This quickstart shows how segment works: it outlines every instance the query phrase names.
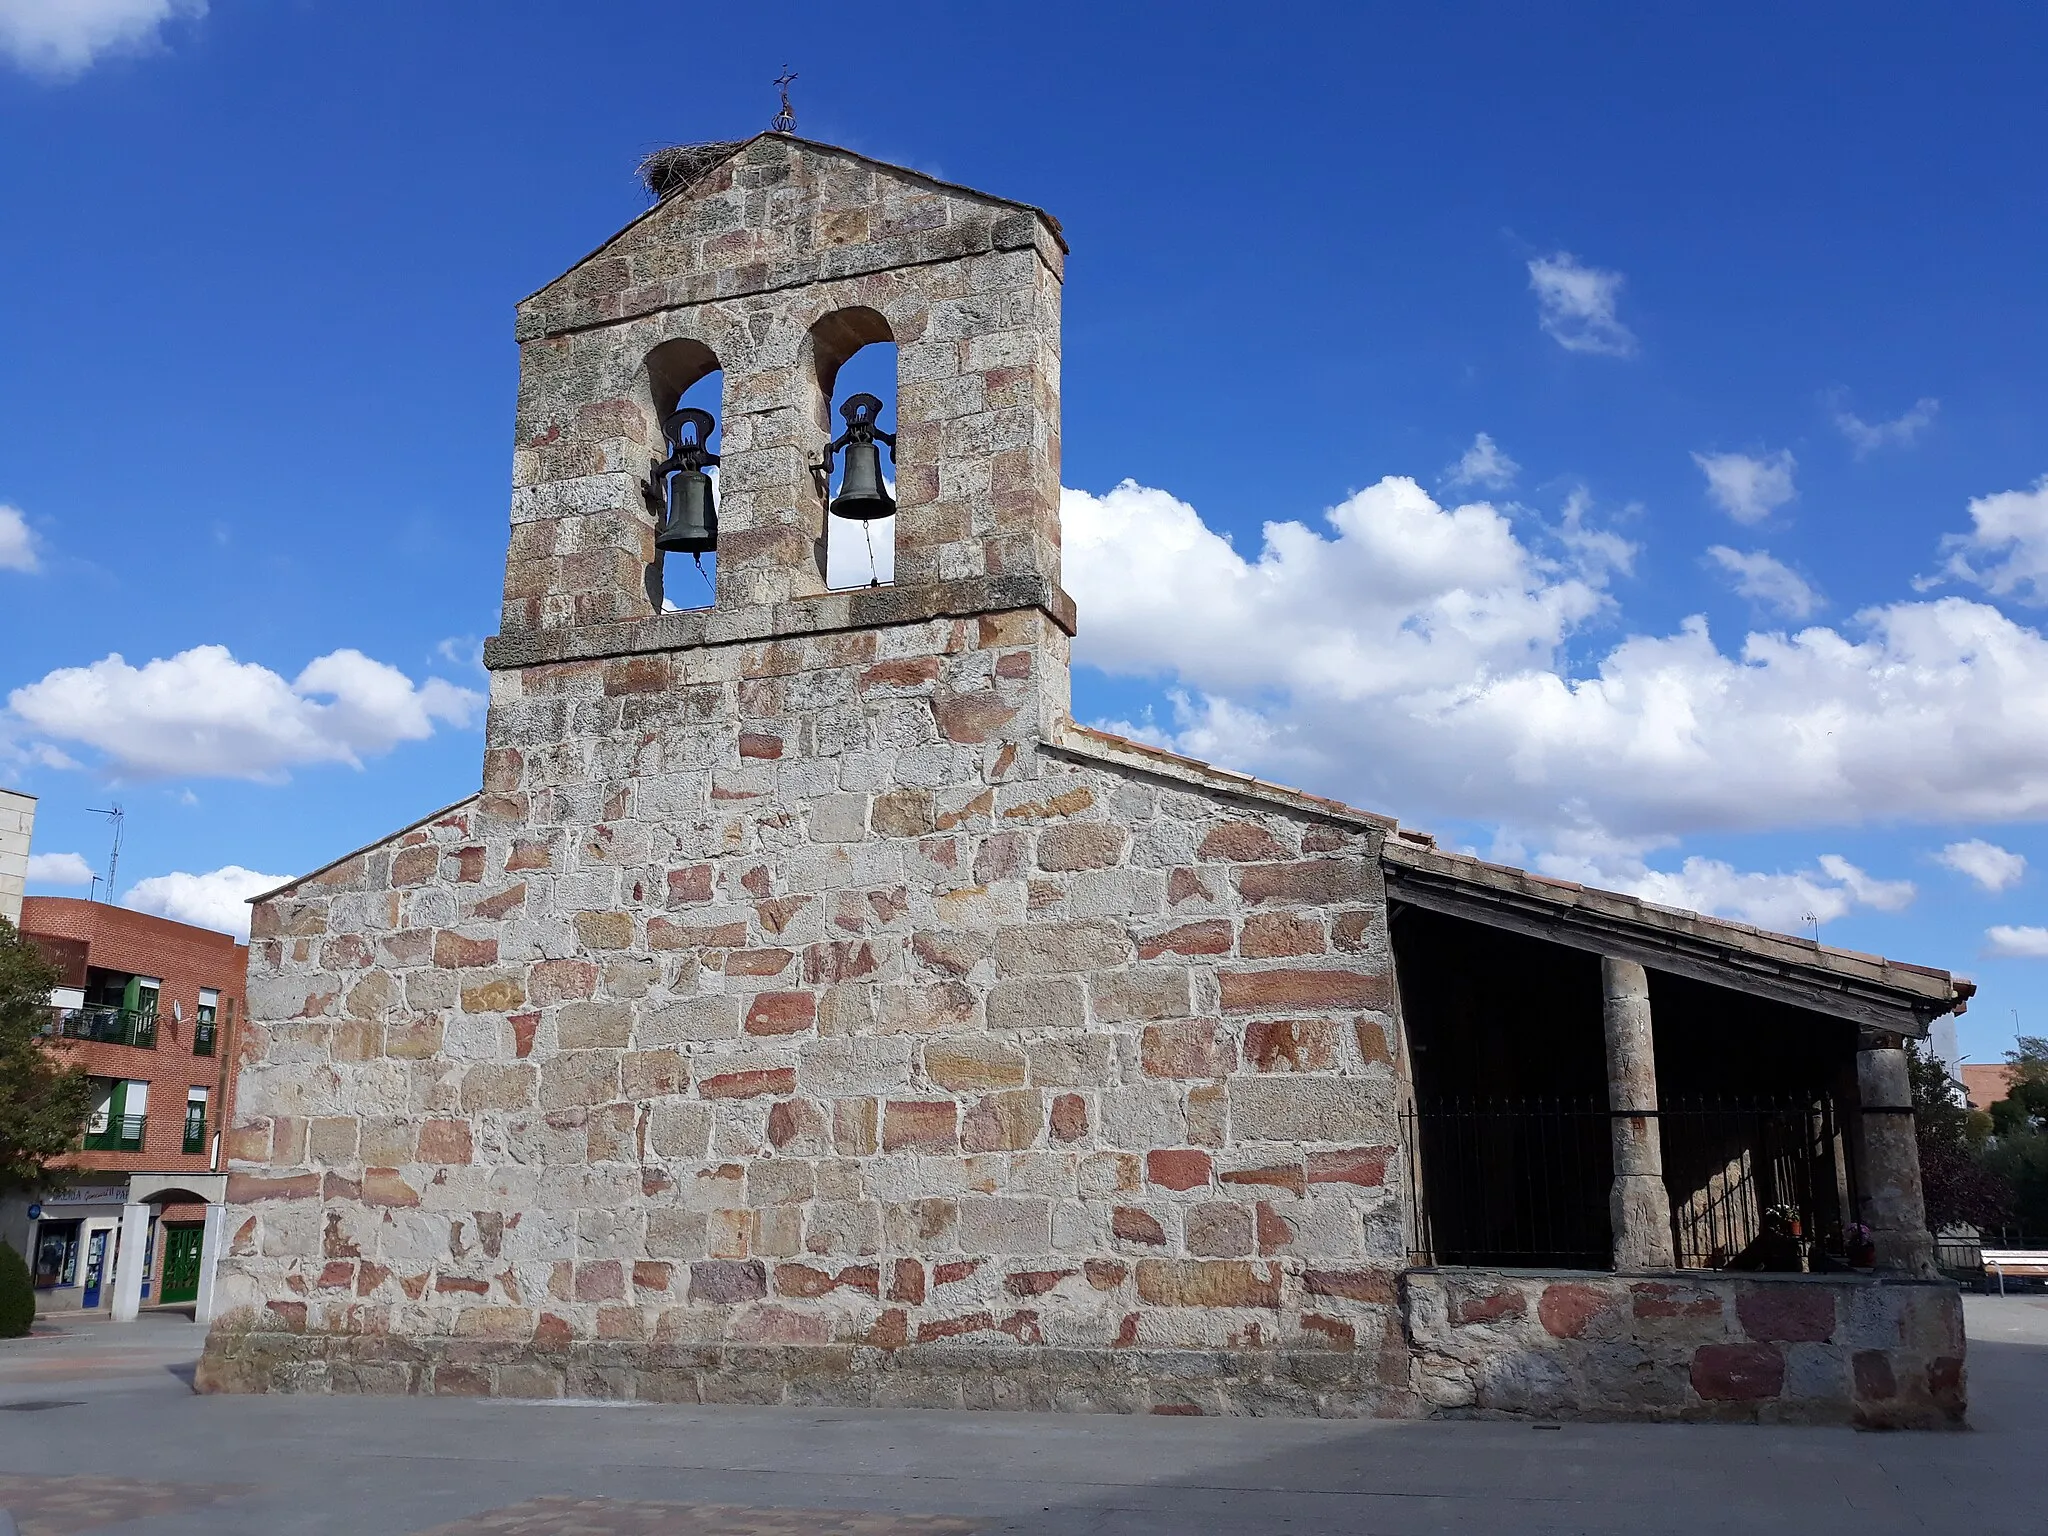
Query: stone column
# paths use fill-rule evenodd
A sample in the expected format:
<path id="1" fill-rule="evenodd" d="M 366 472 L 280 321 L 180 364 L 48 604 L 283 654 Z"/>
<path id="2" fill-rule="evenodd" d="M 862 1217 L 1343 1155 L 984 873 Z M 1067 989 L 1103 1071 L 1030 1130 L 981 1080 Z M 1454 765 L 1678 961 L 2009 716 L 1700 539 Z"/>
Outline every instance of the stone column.
<path id="1" fill-rule="evenodd" d="M 215 1311 L 215 1286 L 218 1262 L 225 1233 L 226 1206 L 211 1202 L 206 1208 L 202 1236 L 202 1244 L 194 1318 L 195 1322 L 203 1326 L 210 1324 Z"/>
<path id="2" fill-rule="evenodd" d="M 1610 1109 L 1619 1112 L 1610 1120 L 1614 1174 L 1610 1202 L 1614 1266 L 1618 1272 L 1675 1267 L 1669 1200 L 1663 1178 L 1650 998 L 1646 970 L 1636 962 L 1602 956 L 1603 1009 Z"/>
<path id="3" fill-rule="evenodd" d="M 138 1317 L 149 1229 L 150 1206 L 146 1203 L 129 1203 L 124 1206 L 119 1231 L 113 1286 L 113 1320 L 118 1322 L 133 1321 Z"/>
<path id="4" fill-rule="evenodd" d="M 1934 1277 L 1933 1240 L 1928 1231 L 1906 1052 L 1895 1045 L 1858 1051 L 1857 1064 L 1863 1158 L 1861 1171 L 1863 1219 L 1871 1227 L 1878 1266 L 1924 1277 Z"/>

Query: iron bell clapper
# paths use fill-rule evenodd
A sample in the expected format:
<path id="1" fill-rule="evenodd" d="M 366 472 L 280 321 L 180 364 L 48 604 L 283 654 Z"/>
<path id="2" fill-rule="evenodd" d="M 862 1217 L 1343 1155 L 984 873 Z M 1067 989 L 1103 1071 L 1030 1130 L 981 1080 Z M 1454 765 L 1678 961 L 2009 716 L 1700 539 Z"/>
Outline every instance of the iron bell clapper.
<path id="1" fill-rule="evenodd" d="M 845 459 L 840 491 L 829 504 L 832 515 L 865 523 L 891 516 L 898 510 L 883 481 L 878 443 L 889 446 L 893 462 L 896 436 L 882 431 L 875 424 L 884 403 L 876 396 L 864 393 L 851 397 L 841 409 L 847 425 L 845 432 L 827 447 L 826 460 L 828 475 L 832 457 L 844 448 Z"/>
<path id="2" fill-rule="evenodd" d="M 694 407 L 674 411 L 662 425 L 671 450 L 670 456 L 653 468 L 654 484 L 665 489 L 665 515 L 655 539 L 656 549 L 665 553 L 689 553 L 701 563 L 701 555 L 717 549 L 717 518 L 713 483 L 703 467 L 720 461 L 706 446 L 715 422 L 711 413 Z"/>

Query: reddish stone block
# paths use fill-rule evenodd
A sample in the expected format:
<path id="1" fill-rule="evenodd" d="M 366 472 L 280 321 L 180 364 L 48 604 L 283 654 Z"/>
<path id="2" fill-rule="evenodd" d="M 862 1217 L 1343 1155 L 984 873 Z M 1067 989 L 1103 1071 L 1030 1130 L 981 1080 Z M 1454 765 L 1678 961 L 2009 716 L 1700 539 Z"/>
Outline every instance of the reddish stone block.
<path id="1" fill-rule="evenodd" d="M 1232 822 L 1213 827 L 1205 835 L 1197 851 L 1200 858 L 1207 861 L 1249 863 L 1288 858 L 1288 851 L 1265 828 L 1254 823 Z"/>
<path id="2" fill-rule="evenodd" d="M 1749 1402 L 1777 1398 L 1783 1389 L 1785 1366 L 1781 1353 L 1770 1344 L 1746 1343 L 1704 1345 L 1695 1352 L 1689 1373 L 1693 1390 L 1702 1400 L 1722 1402 Z"/>
<path id="3" fill-rule="evenodd" d="M 1385 1170 L 1396 1149 L 1392 1147 L 1375 1147 L 1342 1149 L 1309 1154 L 1306 1164 L 1307 1183 L 1345 1183 L 1368 1187 L 1381 1187 L 1384 1183 Z"/>
<path id="4" fill-rule="evenodd" d="M 1484 1295 L 1456 1297 L 1451 1307 L 1451 1320 L 1454 1325 L 1488 1324 L 1525 1317 L 1527 1312 L 1526 1300 L 1518 1290 L 1502 1289 Z"/>
<path id="5" fill-rule="evenodd" d="M 888 1101 L 884 1107 L 882 1144 L 885 1151 L 909 1150 L 954 1152 L 958 1150 L 958 1106 L 953 1100 L 938 1101 Z"/>
<path id="6" fill-rule="evenodd" d="M 1110 1291 L 1119 1288 L 1127 1278 L 1129 1271 L 1125 1265 L 1113 1261 L 1092 1259 L 1084 1261 L 1083 1272 L 1090 1286 L 1097 1291 Z"/>
<path id="7" fill-rule="evenodd" d="M 481 847 L 473 846 L 456 850 L 453 855 L 455 868 L 453 878 L 456 883 L 476 883 L 482 881 L 485 872 L 486 850 Z"/>
<path id="8" fill-rule="evenodd" d="M 1163 1246 L 1166 1241 L 1164 1229 L 1158 1220 L 1148 1212 L 1134 1207 L 1119 1206 L 1114 1208 L 1112 1214 L 1112 1230 L 1115 1237 L 1127 1241 Z"/>
<path id="9" fill-rule="evenodd" d="M 666 692 L 673 684 L 673 670 L 670 658 L 664 655 L 641 655 L 610 659 L 603 663 L 603 692 L 610 696 Z"/>
<path id="10" fill-rule="evenodd" d="M 435 934 L 433 950 L 434 965 L 446 969 L 457 969 L 495 964 L 498 957 L 498 947 L 496 939 L 481 939 L 469 938 L 448 930 L 441 930 Z"/>
<path id="11" fill-rule="evenodd" d="M 780 948 L 732 950 L 725 956 L 724 969 L 727 974 L 767 977 L 779 975 L 790 966 L 796 957 L 793 951 Z"/>
<path id="12" fill-rule="evenodd" d="M 889 1289 L 889 1299 L 916 1304 L 922 1304 L 927 1294 L 926 1274 L 923 1264 L 916 1259 L 897 1259 L 893 1265 Z"/>
<path id="13" fill-rule="evenodd" d="M 362 1188 L 362 1198 L 365 1204 L 392 1207 L 410 1207 L 419 1205 L 419 1194 L 401 1178 L 395 1168 L 366 1168 Z"/>
<path id="14" fill-rule="evenodd" d="M 776 1266 L 774 1273 L 775 1290 L 780 1295 L 797 1298 L 813 1298 L 827 1294 L 835 1288 L 835 1281 L 829 1272 L 810 1265 L 799 1263 L 784 1263 Z"/>
<path id="15" fill-rule="evenodd" d="M 434 1288 L 437 1294 L 471 1294 L 481 1296 L 488 1295 L 490 1288 L 488 1281 L 476 1278 L 446 1275 L 437 1275 L 434 1282 Z"/>
<path id="16" fill-rule="evenodd" d="M 515 1053 L 517 1057 L 524 1058 L 530 1056 L 541 1015 L 535 1011 L 510 1015 L 508 1021 L 514 1033 Z"/>
<path id="17" fill-rule="evenodd" d="M 1050 1126 L 1053 1139 L 1064 1142 L 1076 1141 L 1088 1136 L 1089 1126 L 1086 1100 L 1080 1094 L 1060 1094 L 1054 1098 L 1051 1109 Z"/>
<path id="18" fill-rule="evenodd" d="M 1331 1347 L 1348 1349 L 1356 1346 L 1356 1332 L 1352 1325 L 1339 1319 L 1313 1313 L 1302 1313 L 1300 1321 L 1303 1332 L 1319 1334 L 1329 1339 Z"/>
<path id="19" fill-rule="evenodd" d="M 635 1261 L 632 1265 L 632 1282 L 636 1291 L 664 1293 L 670 1288 L 672 1270 L 668 1263 L 653 1261 Z"/>
<path id="20" fill-rule="evenodd" d="M 1396 1299 L 1396 1277 L 1388 1271 L 1311 1269 L 1304 1272 L 1303 1279 L 1304 1289 L 1310 1294 L 1377 1304 L 1390 1304 Z"/>
<path id="21" fill-rule="evenodd" d="M 666 874 L 667 904 L 672 908 L 687 905 L 708 903 L 713 897 L 713 868 L 706 864 L 668 870 Z"/>
<path id="22" fill-rule="evenodd" d="M 973 1313 L 921 1322 L 916 1329 L 916 1341 L 921 1343 L 983 1331 L 993 1331 L 996 1326 L 992 1315 L 984 1310 Z"/>
<path id="23" fill-rule="evenodd" d="M 1140 941 L 1138 951 L 1140 959 L 1154 959 L 1169 953 L 1191 956 L 1229 953 L 1234 940 L 1233 924 L 1227 919 L 1215 918 L 1185 923 L 1151 936 Z"/>
<path id="24" fill-rule="evenodd" d="M 731 1304 L 764 1298 L 768 1289 L 765 1266 L 758 1260 L 733 1261 L 725 1260 L 709 1260 L 690 1264 L 689 1301 L 713 1304 Z"/>
<path id="25" fill-rule="evenodd" d="M 468 1164 L 472 1158 L 472 1139 L 470 1122 L 459 1119 L 432 1119 L 420 1125 L 418 1144 L 418 1160 L 423 1163 L 451 1165 Z"/>
<path id="26" fill-rule="evenodd" d="M 241 1173 L 231 1173 L 228 1181 L 227 1202 L 232 1205 L 252 1204 L 260 1201 L 314 1198 L 320 1194 L 321 1181 L 319 1174 L 309 1173 L 278 1177 L 270 1177 Z"/>
<path id="27" fill-rule="evenodd" d="M 1296 1234 L 1292 1224 L 1278 1214 L 1269 1202 L 1260 1201 L 1256 1203 L 1256 1236 L 1258 1253 L 1268 1256 L 1284 1251 L 1294 1240 Z"/>
<path id="28" fill-rule="evenodd" d="M 536 1005 L 588 999 L 594 994 L 599 970 L 594 962 L 582 959 L 556 959 L 538 962 L 530 970 L 527 985 L 527 1000 Z"/>
<path id="29" fill-rule="evenodd" d="M 779 737 L 765 733 L 743 732 L 738 737 L 738 751 L 742 758 L 769 760 L 780 759 L 784 750 L 784 741 Z"/>
<path id="30" fill-rule="evenodd" d="M 1716 1294 L 1680 1285 L 1656 1282 L 1639 1282 L 1630 1286 L 1633 1313 L 1637 1319 L 1715 1319 L 1721 1315 L 1721 1301 Z"/>
<path id="31" fill-rule="evenodd" d="M 1337 1022 L 1326 1019 L 1256 1020 L 1245 1025 L 1244 1054 L 1247 1062 L 1263 1071 L 1328 1071 L 1337 1067 Z"/>
<path id="32" fill-rule="evenodd" d="M 574 1274 L 574 1298 L 582 1303 L 624 1299 L 625 1291 L 625 1272 L 619 1260 L 604 1260 L 576 1264 Z"/>
<path id="33" fill-rule="evenodd" d="M 1141 1045 L 1141 1064 L 1148 1076 L 1175 1079 L 1211 1079 L 1227 1076 L 1237 1064 L 1234 1042 L 1209 1020 L 1176 1020 L 1149 1025 L 1144 1029 Z"/>
<path id="34" fill-rule="evenodd" d="M 1964 1360 L 1954 1356 L 1939 1356 L 1928 1363 L 1926 1378 L 1928 1391 L 1935 1403 L 1946 1411 L 1951 1418 L 1958 1417 L 1964 1409 Z"/>
<path id="35" fill-rule="evenodd" d="M 1348 952 L 1363 952 L 1369 948 L 1373 925 L 1373 914 L 1365 909 L 1338 913 L 1332 920 L 1330 934 L 1332 946 L 1336 949 Z"/>
<path id="36" fill-rule="evenodd" d="M 1239 937 L 1238 952 L 1246 958 L 1273 958 L 1322 953 L 1327 945 L 1322 922 L 1314 918 L 1290 913 L 1256 913 L 1246 919 Z"/>
<path id="37" fill-rule="evenodd" d="M 1788 1284 L 1784 1285 L 1761 1285 L 1742 1291 L 1737 1298 L 1737 1315 L 1744 1333 L 1751 1339 L 1762 1342 L 1825 1342 L 1832 1337 L 1836 1321 L 1833 1291 L 1826 1287 Z"/>
<path id="38" fill-rule="evenodd" d="M 1580 1338 L 1591 1323 L 1618 1300 L 1598 1287 L 1567 1282 L 1548 1285 L 1539 1299 L 1538 1316 L 1547 1332 L 1558 1338 Z"/>
<path id="39" fill-rule="evenodd" d="M 1272 1012 L 1289 1010 L 1352 1009 L 1386 1006 L 1392 996 L 1389 978 L 1351 971 L 1288 969 L 1220 972 L 1219 977 L 1223 1007 L 1229 1013 Z"/>
<path id="40" fill-rule="evenodd" d="M 1371 868 L 1365 860 L 1316 858 L 1283 863 L 1249 865 L 1236 872 L 1239 894 L 1248 905 L 1275 904 L 1319 907 L 1369 900 L 1375 895 Z"/>
<path id="41" fill-rule="evenodd" d="M 784 1035 L 811 1029 L 815 1021 L 815 997 L 807 992 L 775 992 L 758 994 L 749 1006 L 744 1022 L 745 1032 L 756 1035 Z"/>
<path id="42" fill-rule="evenodd" d="M 875 688 L 916 689 L 936 682 L 940 668 L 938 658 L 932 655 L 881 661 L 863 671 L 858 678 L 857 687 L 864 692 Z"/>
<path id="43" fill-rule="evenodd" d="M 839 983 L 858 979 L 878 970 L 880 962 L 872 945 L 865 941 L 833 941 L 810 945 L 804 951 L 804 976 L 807 983 L 814 985 Z"/>
<path id="44" fill-rule="evenodd" d="M 474 916 L 490 920 L 499 920 L 523 908 L 527 892 L 526 883 L 519 882 L 492 896 L 478 900 L 471 909 Z M 494 963 L 495 953 L 489 961 L 478 963 Z"/>
<path id="45" fill-rule="evenodd" d="M 1304 1166 L 1299 1163 L 1284 1164 L 1222 1171 L 1219 1176 L 1222 1183 L 1272 1187 L 1286 1190 L 1298 1196 L 1305 1192 Z"/>
<path id="46" fill-rule="evenodd" d="M 981 1259 L 946 1261 L 935 1266 L 933 1272 L 933 1282 L 935 1286 L 958 1283 L 967 1279 L 980 1267 Z"/>
<path id="47" fill-rule="evenodd" d="M 1897 1383 L 1890 1357 L 1882 1350 L 1857 1351 L 1852 1360 L 1855 1397 L 1860 1400 L 1887 1401 L 1897 1396 Z"/>
<path id="48" fill-rule="evenodd" d="M 726 1098 L 749 1097 L 766 1094 L 787 1095 L 795 1091 L 795 1070 L 792 1066 L 715 1075 L 700 1082 L 697 1091 L 701 1098 Z"/>
<path id="49" fill-rule="evenodd" d="M 1147 1182 L 1180 1192 L 1207 1187 L 1212 1177 L 1212 1161 L 1208 1152 L 1192 1149 L 1165 1149 L 1148 1152 L 1145 1161 Z"/>
<path id="50" fill-rule="evenodd" d="M 1354 1022 L 1354 1032 L 1362 1062 L 1367 1066 L 1378 1065 L 1393 1066 L 1393 1058 L 1385 1028 L 1376 1020 L 1360 1016 Z"/>
<path id="51" fill-rule="evenodd" d="M 1006 1290 L 1019 1297 L 1029 1297 L 1041 1295 L 1054 1289 L 1060 1282 L 1077 1274 L 1075 1269 L 1014 1272 L 1005 1278 L 1004 1285 Z"/>
<path id="52" fill-rule="evenodd" d="M 1208 880 L 1198 871 L 1183 867 L 1173 869 L 1168 875 L 1168 906 L 1177 906 L 1185 901 L 1196 899 L 1207 901 L 1215 901 L 1215 892 Z"/>

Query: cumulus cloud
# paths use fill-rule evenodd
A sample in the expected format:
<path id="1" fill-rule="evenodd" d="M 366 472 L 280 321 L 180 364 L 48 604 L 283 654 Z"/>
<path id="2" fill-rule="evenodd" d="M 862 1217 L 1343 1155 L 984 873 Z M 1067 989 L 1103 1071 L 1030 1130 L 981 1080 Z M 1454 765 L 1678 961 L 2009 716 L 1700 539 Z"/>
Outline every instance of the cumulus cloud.
<path id="1" fill-rule="evenodd" d="M 1540 326 L 1568 351 L 1618 356 L 1632 355 L 1636 348 L 1636 336 L 1617 318 L 1617 304 L 1625 280 L 1622 273 L 1585 266 L 1571 253 L 1562 251 L 1527 262 L 1531 290 L 1537 295 Z"/>
<path id="2" fill-rule="evenodd" d="M 1814 588 L 1795 571 L 1765 551 L 1742 552 L 1726 545 L 1715 545 L 1707 550 L 1708 558 L 1730 577 L 1738 593 L 1787 618 L 1801 620 L 1808 618 L 1820 608 L 1821 600 Z"/>
<path id="3" fill-rule="evenodd" d="M 0 569 L 31 573 L 39 569 L 36 537 L 20 510 L 10 505 L 0 503 Z"/>
<path id="4" fill-rule="evenodd" d="M 1972 532 L 1950 536 L 1943 541 L 1944 576 L 1976 584 L 1991 594 L 2035 606 L 2048 604 L 2048 476 L 2041 478 L 2031 490 L 2001 492 L 1971 500 L 1968 509 L 1973 522 Z"/>
<path id="5" fill-rule="evenodd" d="M 1410 480 L 1389 477 L 1329 511 L 1320 530 L 1292 521 L 1267 523 L 1257 552 L 1241 553 L 1174 496 L 1127 482 L 1103 496 L 1064 492 L 1067 580 L 1081 611 L 1075 659 L 1122 675 L 1158 677 L 1178 692 L 1164 733 L 1180 751 L 1260 770 L 1408 818 L 1468 817 L 1524 830 L 1543 847 L 1574 827 L 1641 841 L 1701 832 L 1851 825 L 1872 821 L 2008 820 L 2048 816 L 2048 639 L 1986 604 L 1952 596 L 1869 607 L 1841 625 L 1751 635 L 1725 649 L 1698 616 L 1667 633 L 1600 638 L 1613 616 L 1606 564 L 1562 527 L 1518 526 L 1489 505 L 1444 508 Z"/>
<path id="6" fill-rule="evenodd" d="M 90 886 L 95 874 L 83 857 L 74 852 L 32 853 L 27 861 L 27 877 L 28 881 L 65 886 Z"/>
<path id="7" fill-rule="evenodd" d="M 2048 958 L 2048 927 L 1999 925 L 1986 930 L 1986 953 L 1991 956 L 2015 958 Z"/>
<path id="8" fill-rule="evenodd" d="M 1859 459 L 1888 445 L 1909 446 L 1934 420 L 1939 410 L 1939 400 L 1924 396 L 1902 415 L 1890 421 L 1869 423 L 1838 403 L 1832 413 L 1835 424 L 1852 446 Z"/>
<path id="9" fill-rule="evenodd" d="M 1473 488 L 1498 491 L 1512 485 L 1520 470 L 1520 465 L 1501 449 L 1487 433 L 1480 432 L 1458 461 L 1446 471 L 1443 483 L 1450 488 Z"/>
<path id="10" fill-rule="evenodd" d="M 484 704 L 481 694 L 432 677 L 417 686 L 399 670 L 346 648 L 313 660 L 290 682 L 262 665 L 237 661 L 225 647 L 212 644 L 133 667 L 116 652 L 88 666 L 59 669 L 9 694 L 9 707 L 16 719 L 43 736 L 95 748 L 115 772 L 126 777 L 211 776 L 277 782 L 293 767 L 325 763 L 359 764 L 403 742 L 428 738 L 439 724 L 467 726 Z"/>
<path id="11" fill-rule="evenodd" d="M 2024 875 L 2027 861 L 2024 855 L 2010 851 L 1983 839 L 1973 839 L 1947 844 L 1936 857 L 1936 861 L 1970 879 L 1987 892 L 1998 893 L 2017 883 Z"/>
<path id="12" fill-rule="evenodd" d="M 1917 895 L 1913 882 L 1876 879 L 1839 854 L 1823 854 L 1814 868 L 1785 872 L 1741 871 L 1723 860 L 1689 856 L 1675 872 L 1651 868 L 1640 856 L 1623 852 L 1595 855 L 1550 852 L 1536 858 L 1536 867 L 1545 874 L 1607 889 L 1621 890 L 1658 904 L 1738 919 L 1760 927 L 1785 932 L 1828 923 L 1861 906 L 1888 912 L 1903 910 Z"/>
<path id="13" fill-rule="evenodd" d="M 29 72 L 62 79 L 78 75 L 105 53 L 151 46 L 159 39 L 161 26 L 175 18 L 200 18 L 207 12 L 206 0 L 0 0 L 0 54 Z"/>
<path id="14" fill-rule="evenodd" d="M 142 879 L 120 900 L 123 907 L 225 932 L 247 942 L 250 923 L 249 898 L 285 883 L 291 877 L 256 872 L 235 864 L 200 874 L 178 872 Z"/>
<path id="15" fill-rule="evenodd" d="M 1792 500 L 1796 494 L 1793 479 L 1796 463 L 1791 452 L 1782 450 L 1771 456 L 1759 457 L 1738 453 L 1710 454 L 1693 453 L 1692 457 L 1706 477 L 1708 497 L 1737 522 L 1747 525 L 1762 521 L 1774 510 Z"/>

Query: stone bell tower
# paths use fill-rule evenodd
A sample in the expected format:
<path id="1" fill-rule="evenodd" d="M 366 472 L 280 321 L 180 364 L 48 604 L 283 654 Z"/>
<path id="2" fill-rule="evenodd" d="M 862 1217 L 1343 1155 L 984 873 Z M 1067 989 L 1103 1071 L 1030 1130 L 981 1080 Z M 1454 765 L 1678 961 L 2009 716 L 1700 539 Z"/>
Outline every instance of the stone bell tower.
<path id="1" fill-rule="evenodd" d="M 1072 605 L 1058 583 L 1060 233 L 1047 214 L 830 147 L 772 134 L 663 156 L 656 206 L 518 309 L 521 367 L 510 544 L 480 793 L 257 901 L 220 1311 L 198 1379 L 206 1390 L 436 1391 L 1130 1409 L 1397 1410 L 1411 1401 L 1392 1278 L 1402 1258 L 1395 1076 L 1400 1055 L 1378 852 L 1387 821 L 1074 728 L 1067 714 Z M 897 345 L 895 582 L 828 591 L 822 462 L 838 370 L 863 344 Z M 672 612 L 659 602 L 647 481 L 678 400 L 714 370 L 723 376 L 716 601 Z"/>
<path id="2" fill-rule="evenodd" d="M 619 235 L 518 307 L 521 360 L 512 527 L 501 632 L 487 652 L 493 667 L 670 650 L 680 646 L 1038 607 L 1070 631 L 1073 607 L 1059 588 L 1059 321 L 1064 242 L 1044 212 L 873 162 L 845 151 L 770 132 L 749 142 L 672 151 L 660 169 L 661 201 Z M 825 447 L 837 429 L 829 410 L 838 369 L 863 344 L 897 344 L 897 560 L 893 589 L 834 595 L 825 589 Z M 648 593 L 653 529 L 640 484 L 663 450 L 659 423 L 694 382 L 723 369 L 718 598 L 710 611 L 660 615 Z"/>

